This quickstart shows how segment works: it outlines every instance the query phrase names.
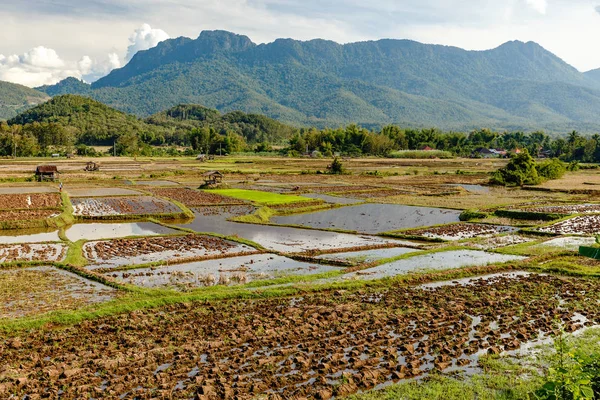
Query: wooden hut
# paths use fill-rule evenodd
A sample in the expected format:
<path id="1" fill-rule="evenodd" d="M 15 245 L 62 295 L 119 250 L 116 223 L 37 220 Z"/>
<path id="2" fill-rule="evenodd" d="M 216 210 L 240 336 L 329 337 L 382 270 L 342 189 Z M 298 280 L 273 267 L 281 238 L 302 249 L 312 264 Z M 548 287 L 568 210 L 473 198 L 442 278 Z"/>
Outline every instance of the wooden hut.
<path id="1" fill-rule="evenodd" d="M 204 177 L 205 184 L 209 185 L 210 184 L 217 184 L 222 182 L 223 176 L 219 171 L 209 171 L 201 175 Z"/>
<path id="2" fill-rule="evenodd" d="M 53 165 L 41 165 L 36 168 L 36 174 L 35 172 L 36 177 L 39 182 L 46 181 L 56 181 L 59 177 L 59 173 L 57 167 Z"/>

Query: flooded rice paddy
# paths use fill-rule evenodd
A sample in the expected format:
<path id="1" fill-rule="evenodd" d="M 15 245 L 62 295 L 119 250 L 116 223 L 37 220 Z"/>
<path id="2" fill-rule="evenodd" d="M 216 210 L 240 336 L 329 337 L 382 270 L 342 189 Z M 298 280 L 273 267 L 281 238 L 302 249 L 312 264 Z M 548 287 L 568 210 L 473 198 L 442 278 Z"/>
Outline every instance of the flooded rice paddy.
<path id="1" fill-rule="evenodd" d="M 142 236 L 165 235 L 180 233 L 179 231 L 153 223 L 147 222 L 140 222 L 136 223 L 83 223 L 73 225 L 66 230 L 66 237 L 73 242 L 80 240 L 93 240 L 123 238 L 133 236 Z"/>
<path id="2" fill-rule="evenodd" d="M 60 242 L 61 240 L 58 234 L 58 231 L 40 232 L 31 233 L 31 231 L 23 230 L 8 230 L 4 231 L 0 231 L 0 245 L 5 244 L 39 243 L 48 242 Z"/>
<path id="3" fill-rule="evenodd" d="M 299 276 L 317 274 L 337 270 L 337 268 L 323 265 L 304 263 L 280 256 L 269 254 L 262 255 L 252 255 L 214 260 L 151 268 L 146 268 L 123 271 L 107 272 L 109 276 L 117 279 L 122 282 L 150 288 L 163 287 L 185 290 L 206 286 L 244 284 L 252 281 L 286 277 L 291 276 Z"/>
<path id="4" fill-rule="evenodd" d="M 197 232 L 210 232 L 222 234 L 228 236 L 237 236 L 257 243 L 270 250 L 293 253 L 314 250 L 327 250 L 366 246 L 375 246 L 385 244 L 396 244 L 400 246 L 406 242 L 370 236 L 366 236 L 284 227 L 255 225 L 228 221 L 227 219 L 242 214 L 251 213 L 254 207 L 207 207 L 194 209 L 196 218 L 193 222 L 180 225 L 181 227 L 191 229 Z"/>
<path id="5" fill-rule="evenodd" d="M 0 245 L 0 263 L 6 263 L 20 261 L 47 261 L 58 262 L 63 261 L 66 256 L 67 248 L 65 245 L 59 243 L 43 244 L 35 243 L 31 244 L 23 243 L 8 245 Z"/>
<path id="6" fill-rule="evenodd" d="M 179 213 L 182 210 L 174 204 L 165 200 L 147 196 L 136 196 L 134 197 L 99 197 L 91 198 L 83 197 L 73 198 L 72 202 L 74 210 L 73 213 L 76 216 L 97 217 L 123 215 L 139 215 Z"/>
<path id="7" fill-rule="evenodd" d="M 359 271 L 344 275 L 341 279 L 364 279 L 371 280 L 418 272 L 427 272 L 435 270 L 450 269 L 460 268 L 474 266 L 484 266 L 490 264 L 522 260 L 526 258 L 521 256 L 499 254 L 476 250 L 453 250 L 448 251 L 415 256 Z"/>
<path id="8" fill-rule="evenodd" d="M 364 204 L 306 214 L 272 217 L 272 223 L 298 225 L 319 229 L 328 229 L 332 228 L 342 230 L 373 234 L 391 231 L 450 223 L 459 221 L 460 211 L 436 208 L 381 204 Z"/>
<path id="9" fill-rule="evenodd" d="M 339 261 L 353 263 L 357 264 L 362 263 L 369 263 L 380 260 L 400 256 L 406 254 L 415 252 L 420 250 L 411 248 L 399 247 L 392 248 L 388 248 L 368 250 L 339 253 L 325 254 L 318 256 L 315 258 L 326 260 Z"/>

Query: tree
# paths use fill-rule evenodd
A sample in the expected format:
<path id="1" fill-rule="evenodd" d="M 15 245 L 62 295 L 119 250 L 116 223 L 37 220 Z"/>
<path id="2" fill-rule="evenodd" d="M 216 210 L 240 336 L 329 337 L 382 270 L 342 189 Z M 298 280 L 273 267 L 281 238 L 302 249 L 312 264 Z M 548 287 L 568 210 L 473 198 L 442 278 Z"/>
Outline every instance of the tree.
<path id="1" fill-rule="evenodd" d="M 495 172 L 492 178 L 492 183 L 514 186 L 533 185 L 541 183 L 541 179 L 536 168 L 535 162 L 527 150 L 523 150 L 522 152 L 513 156 L 510 162 L 505 167 L 500 169 Z"/>

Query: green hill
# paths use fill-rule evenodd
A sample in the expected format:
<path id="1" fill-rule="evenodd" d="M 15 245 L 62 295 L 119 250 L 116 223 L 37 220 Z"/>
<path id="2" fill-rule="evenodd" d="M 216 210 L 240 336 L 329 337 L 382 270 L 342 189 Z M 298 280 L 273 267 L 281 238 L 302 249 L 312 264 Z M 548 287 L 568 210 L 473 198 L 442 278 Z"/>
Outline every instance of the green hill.
<path id="1" fill-rule="evenodd" d="M 69 129 L 70 134 L 75 135 L 73 142 L 92 145 L 111 144 L 118 137 L 132 133 L 142 137 L 145 142 L 153 144 L 184 144 L 190 131 L 196 128 L 212 128 L 217 134 L 225 135 L 229 132 L 239 134 L 250 144 L 264 141 L 283 142 L 294 133 L 296 129 L 264 116 L 237 112 L 221 115 L 219 111 L 198 105 L 180 105 L 154 115 L 144 120 L 117 110 L 90 98 L 77 95 L 59 95 L 44 103 L 25 111 L 8 121 L 9 124 L 44 124 L 53 123 Z"/>
<path id="2" fill-rule="evenodd" d="M 488 51 L 468 51 L 454 47 L 424 44 L 407 40 L 381 40 L 341 45 L 331 41 L 315 40 L 304 42 L 288 39 L 278 39 L 272 43 L 256 45 L 246 37 L 223 31 L 203 31 L 197 39 L 181 38 L 164 41 L 154 48 L 137 53 L 129 63 L 88 87 L 70 82 L 43 89 L 48 93 L 66 89 L 85 94 L 121 110 L 140 116 L 148 116 L 181 103 L 201 104 L 225 113 L 238 110 L 254 114 L 263 114 L 286 123 L 297 125 L 335 126 L 355 122 L 371 128 L 394 122 L 407 126 L 434 126 L 445 129 L 470 129 L 484 126 L 495 129 L 545 129 L 553 131 L 600 129 L 600 82 L 590 74 L 583 74 L 537 44 L 514 41 Z"/>
<path id="3" fill-rule="evenodd" d="M 49 96 L 46 94 L 27 87 L 11 83 L 0 81 L 0 120 L 4 120 L 9 119 L 17 115 L 19 112 L 48 100 Z"/>

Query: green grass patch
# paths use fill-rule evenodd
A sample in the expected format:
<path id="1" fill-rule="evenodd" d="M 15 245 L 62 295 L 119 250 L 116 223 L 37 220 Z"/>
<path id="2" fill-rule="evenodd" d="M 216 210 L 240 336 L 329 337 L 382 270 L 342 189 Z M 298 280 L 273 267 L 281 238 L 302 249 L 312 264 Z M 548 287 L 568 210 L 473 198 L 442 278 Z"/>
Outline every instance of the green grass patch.
<path id="1" fill-rule="evenodd" d="M 274 193 L 253 190 L 239 189 L 218 189 L 216 190 L 207 190 L 205 192 L 217 194 L 237 199 L 250 201 L 264 205 L 280 205 L 301 202 L 314 202 L 314 199 L 312 199 L 294 195 L 285 195 Z"/>

